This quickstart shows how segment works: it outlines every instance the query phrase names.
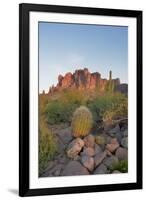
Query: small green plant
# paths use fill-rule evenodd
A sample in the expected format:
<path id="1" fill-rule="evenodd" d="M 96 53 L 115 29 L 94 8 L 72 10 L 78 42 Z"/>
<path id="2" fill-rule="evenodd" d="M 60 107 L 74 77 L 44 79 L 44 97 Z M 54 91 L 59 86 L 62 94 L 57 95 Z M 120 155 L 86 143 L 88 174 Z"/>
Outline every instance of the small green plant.
<path id="1" fill-rule="evenodd" d="M 127 173 L 128 171 L 128 161 L 126 160 L 122 160 L 117 163 L 119 164 L 114 164 L 112 167 L 112 171 L 117 170 L 123 173 Z"/>
<path id="2" fill-rule="evenodd" d="M 40 118 L 39 131 L 39 174 L 41 175 L 46 167 L 47 167 L 47 164 L 49 160 L 53 159 L 53 158 L 57 151 L 57 147 L 55 138 L 53 134 L 48 128 L 44 117 L 41 116 Z"/>
<path id="3" fill-rule="evenodd" d="M 72 124 L 71 122 L 72 132 L 74 137 L 82 137 L 88 135 L 92 127 L 93 123 L 93 121 L 92 114 L 88 108 L 84 106 L 79 106 L 81 107 L 77 108 L 73 115 Z"/>

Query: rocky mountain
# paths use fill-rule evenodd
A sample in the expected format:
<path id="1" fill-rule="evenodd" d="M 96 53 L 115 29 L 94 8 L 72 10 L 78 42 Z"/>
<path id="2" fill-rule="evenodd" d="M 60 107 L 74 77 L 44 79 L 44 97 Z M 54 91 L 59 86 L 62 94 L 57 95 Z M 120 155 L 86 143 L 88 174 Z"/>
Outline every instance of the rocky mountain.
<path id="1" fill-rule="evenodd" d="M 60 75 L 58 77 L 58 82 L 56 86 L 52 85 L 49 89 L 49 94 L 54 92 L 56 91 L 60 91 L 66 89 L 70 89 L 87 90 L 93 90 L 96 88 L 98 88 L 100 92 L 104 91 L 109 81 L 110 80 L 101 78 L 101 74 L 97 72 L 92 73 L 86 68 L 82 69 L 77 70 L 73 73 L 70 72 L 65 74 L 64 76 Z M 110 70 L 109 79 L 111 78 L 112 83 L 113 83 L 115 88 L 120 88 L 121 92 L 122 90 L 120 86 L 120 78 L 112 79 L 112 73 Z"/>

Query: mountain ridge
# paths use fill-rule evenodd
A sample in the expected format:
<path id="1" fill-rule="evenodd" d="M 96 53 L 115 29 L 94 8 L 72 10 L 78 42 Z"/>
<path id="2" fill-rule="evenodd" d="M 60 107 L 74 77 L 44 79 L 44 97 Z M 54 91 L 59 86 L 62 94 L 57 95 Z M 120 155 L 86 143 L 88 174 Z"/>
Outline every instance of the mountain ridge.
<path id="1" fill-rule="evenodd" d="M 58 77 L 58 82 L 55 87 L 53 84 L 49 89 L 48 95 L 49 94 L 51 94 L 55 92 L 64 90 L 65 89 L 69 89 L 88 90 L 95 90 L 97 87 L 100 92 L 104 92 L 109 81 L 111 80 L 112 84 L 114 85 L 114 89 L 126 94 L 127 94 L 128 88 L 128 84 L 121 84 L 119 78 L 113 79 L 112 78 L 112 71 L 109 72 L 109 79 L 101 78 L 101 74 L 98 72 L 92 72 L 92 73 L 87 69 L 89 68 L 82 68 L 84 69 L 79 69 L 72 73 L 70 72 L 66 73 L 64 76 L 60 74 Z"/>

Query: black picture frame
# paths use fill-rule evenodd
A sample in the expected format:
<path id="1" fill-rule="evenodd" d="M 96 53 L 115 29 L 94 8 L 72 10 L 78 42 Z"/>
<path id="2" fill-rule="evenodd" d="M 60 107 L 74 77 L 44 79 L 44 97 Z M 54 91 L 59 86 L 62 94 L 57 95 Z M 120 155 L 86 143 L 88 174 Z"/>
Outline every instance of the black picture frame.
<path id="1" fill-rule="evenodd" d="M 105 191 L 129 190 L 142 188 L 142 11 L 131 10 L 111 9 L 79 7 L 65 6 L 51 5 L 27 4 L 20 4 L 19 7 L 19 195 L 22 196 L 48 195 L 78 193 L 98 192 Z M 137 24 L 137 97 L 136 95 L 137 103 L 137 173 L 137 179 L 136 183 L 111 184 L 105 185 L 98 185 L 66 187 L 60 188 L 56 188 L 30 189 L 29 184 L 29 174 L 30 176 L 29 167 L 29 125 L 30 127 L 29 120 L 29 12 L 31 11 L 65 13 L 81 14 L 93 15 L 116 16 L 127 17 L 131 18 L 132 17 L 136 18 Z"/>

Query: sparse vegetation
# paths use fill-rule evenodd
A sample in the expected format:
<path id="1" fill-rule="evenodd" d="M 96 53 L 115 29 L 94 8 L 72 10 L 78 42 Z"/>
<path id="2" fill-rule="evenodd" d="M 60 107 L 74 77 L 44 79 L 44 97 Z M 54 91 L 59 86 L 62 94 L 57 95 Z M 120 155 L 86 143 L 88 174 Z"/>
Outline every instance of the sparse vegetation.
<path id="1" fill-rule="evenodd" d="M 121 160 L 121 162 L 120 160 L 118 164 L 114 164 L 112 167 L 112 171 L 117 170 L 123 173 L 127 173 L 128 171 L 128 161 L 126 160 Z"/>
<path id="2" fill-rule="evenodd" d="M 46 167 L 49 160 L 51 160 L 53 158 L 57 151 L 57 146 L 55 137 L 51 131 L 48 126 L 47 123 L 45 112 L 45 108 L 48 101 L 48 100 L 47 96 L 43 94 L 44 95 L 40 95 L 39 102 L 39 136 L 39 174 L 43 174 L 42 173 Z"/>
<path id="3" fill-rule="evenodd" d="M 56 143 L 55 138 L 53 135 L 53 134 L 48 128 L 46 123 L 44 119 L 42 119 L 44 118 L 40 119 L 39 134 L 39 173 L 41 174 L 46 167 L 49 160 L 51 160 L 54 156 L 57 151 L 57 147 Z"/>

